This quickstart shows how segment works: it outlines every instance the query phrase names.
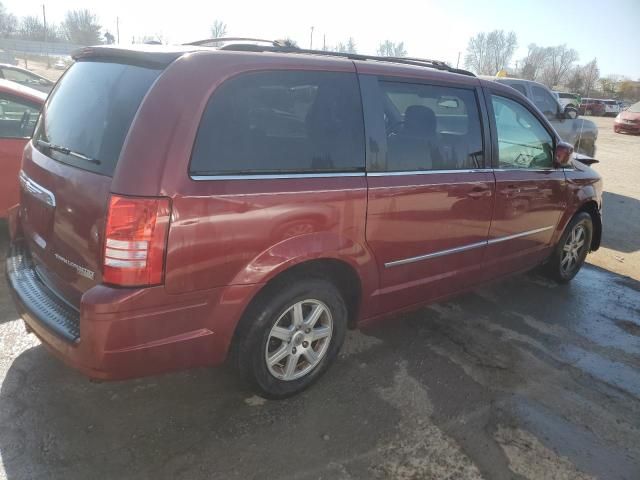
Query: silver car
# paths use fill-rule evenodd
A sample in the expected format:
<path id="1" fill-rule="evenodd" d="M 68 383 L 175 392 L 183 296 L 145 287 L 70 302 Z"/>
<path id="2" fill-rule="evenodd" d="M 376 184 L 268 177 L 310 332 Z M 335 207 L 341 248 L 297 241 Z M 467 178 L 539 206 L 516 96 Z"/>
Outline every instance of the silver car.
<path id="1" fill-rule="evenodd" d="M 563 140 L 574 145 L 576 152 L 592 157 L 595 155 L 598 129 L 595 123 L 587 119 L 579 118 L 577 110 L 568 106 L 564 109 L 558 99 L 545 85 L 534 81 L 511 78 L 490 78 L 494 81 L 505 84 L 515 89 L 534 103 L 537 108 L 547 117 Z"/>

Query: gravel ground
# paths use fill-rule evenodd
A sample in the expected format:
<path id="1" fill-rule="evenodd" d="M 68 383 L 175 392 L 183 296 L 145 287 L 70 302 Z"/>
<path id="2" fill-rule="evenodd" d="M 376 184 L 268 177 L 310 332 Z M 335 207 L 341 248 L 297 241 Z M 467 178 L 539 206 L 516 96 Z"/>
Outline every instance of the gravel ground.
<path id="1" fill-rule="evenodd" d="M 475 291 L 450 302 L 434 305 L 364 332 L 350 332 L 338 362 L 315 387 L 291 400 L 273 402 L 251 395 L 227 368 L 197 370 L 127 382 L 91 383 L 50 356 L 31 335 L 26 334 L 9 299 L 3 275 L 0 279 L 0 479 L 48 478 L 323 479 L 387 478 L 400 479 L 639 479 L 640 475 L 640 172 L 631 163 L 640 160 L 640 138 L 612 134 L 612 119 L 599 119 L 598 168 L 605 178 L 605 233 L 602 250 L 589 257 L 590 263 L 569 286 L 559 286 L 534 272 Z"/>

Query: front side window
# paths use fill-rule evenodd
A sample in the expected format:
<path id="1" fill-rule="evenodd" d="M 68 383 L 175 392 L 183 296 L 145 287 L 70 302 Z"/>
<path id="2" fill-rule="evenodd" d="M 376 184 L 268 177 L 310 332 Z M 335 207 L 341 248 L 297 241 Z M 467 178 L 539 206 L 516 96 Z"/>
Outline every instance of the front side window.
<path id="1" fill-rule="evenodd" d="M 348 172 L 364 171 L 364 132 L 360 94 L 355 74 L 330 72 L 273 71 L 246 74 L 227 81 L 213 94 L 204 112 L 193 149 L 190 170 L 192 175 Z"/>
<path id="2" fill-rule="evenodd" d="M 553 139 L 541 123 L 529 110 L 519 103 L 501 96 L 492 95 L 492 103 L 497 132 L 499 155 L 499 167 L 507 169 L 518 168 L 533 169 L 552 168 L 553 146 Z"/>
<path id="3" fill-rule="evenodd" d="M 10 97 L 0 96 L 0 138 L 26 138 L 31 137 L 39 114 L 39 108 L 34 105 Z"/>
<path id="4" fill-rule="evenodd" d="M 379 87 L 383 107 L 387 141 L 386 165 L 371 165 L 372 170 L 385 171 L 410 171 L 475 169 L 484 167 L 481 123 L 474 91 L 467 89 L 399 82 L 381 81 Z"/>
<path id="5" fill-rule="evenodd" d="M 532 91 L 533 101 L 536 106 L 542 112 L 548 117 L 553 117 L 557 114 L 558 106 L 556 102 L 548 91 L 540 87 L 534 86 L 531 87 Z"/>

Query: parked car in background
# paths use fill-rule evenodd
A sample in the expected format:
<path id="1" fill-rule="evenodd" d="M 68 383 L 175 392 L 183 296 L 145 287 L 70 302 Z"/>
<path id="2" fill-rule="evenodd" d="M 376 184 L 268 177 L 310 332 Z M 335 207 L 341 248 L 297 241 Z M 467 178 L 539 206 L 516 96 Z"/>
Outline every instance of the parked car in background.
<path id="1" fill-rule="evenodd" d="M 0 218 L 6 218 L 8 209 L 19 202 L 19 183 L 18 178 L 23 150 L 32 134 L 40 111 L 46 97 L 45 93 L 5 80 L 0 80 Z"/>
<path id="2" fill-rule="evenodd" d="M 563 140 L 573 145 L 577 152 L 591 157 L 595 156 L 598 127 L 590 120 L 577 118 L 577 110 L 569 106 L 563 107 L 556 96 L 544 84 L 528 80 L 509 78 L 484 77 L 494 81 L 510 86 L 532 101 L 551 123 Z"/>
<path id="3" fill-rule="evenodd" d="M 606 111 L 604 101 L 602 100 L 590 98 L 583 98 L 578 108 L 579 113 L 583 115 L 592 116 L 603 116 Z"/>
<path id="4" fill-rule="evenodd" d="M 605 107 L 605 111 L 604 115 L 607 116 L 616 116 L 620 111 L 620 107 L 617 101 L 615 100 L 610 99 L 606 100 L 603 100 L 604 105 Z"/>
<path id="5" fill-rule="evenodd" d="M 65 61 L 61 59 L 59 59 L 54 63 L 53 67 L 58 70 L 65 70 L 67 67 L 67 65 Z"/>
<path id="6" fill-rule="evenodd" d="M 217 365 L 229 357 L 260 394 L 277 399 L 299 392 L 316 381 L 336 358 L 348 327 L 363 325 L 408 308 L 415 308 L 486 282 L 545 263 L 546 273 L 561 283 L 575 277 L 589 252 L 600 247 L 602 179 L 593 169 L 573 159 L 573 147 L 562 140 L 540 110 L 513 89 L 438 62 L 297 50 L 269 42 L 264 45 L 224 44 L 224 50 L 199 44 L 188 46 L 92 47 L 81 50 L 45 105 L 36 131 L 23 156 L 21 204 L 11 212 L 7 279 L 19 310 L 28 326 L 54 353 L 89 376 L 107 379 L 135 377 L 190 367 Z"/>
<path id="7" fill-rule="evenodd" d="M 14 82 L 23 86 L 38 90 L 48 94 L 56 83 L 31 71 L 20 67 L 4 64 L 0 64 L 0 78 Z"/>
<path id="8" fill-rule="evenodd" d="M 640 102 L 637 102 L 618 114 L 615 119 L 613 128 L 616 133 L 640 133 Z"/>
<path id="9" fill-rule="evenodd" d="M 553 93 L 555 94 L 563 108 L 569 107 L 577 110 L 580 103 L 580 96 L 575 93 L 559 92 L 555 91 Z"/>

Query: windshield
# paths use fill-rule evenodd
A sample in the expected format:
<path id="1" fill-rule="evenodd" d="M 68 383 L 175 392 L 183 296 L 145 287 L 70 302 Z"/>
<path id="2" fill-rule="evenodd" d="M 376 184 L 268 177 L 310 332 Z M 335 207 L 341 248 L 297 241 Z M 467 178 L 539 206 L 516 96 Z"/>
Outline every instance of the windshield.
<path id="1" fill-rule="evenodd" d="M 126 136 L 134 116 L 144 96 L 159 74 L 159 70 L 124 64 L 90 61 L 82 61 L 73 65 L 57 85 L 46 104 L 34 135 L 34 144 L 38 149 L 56 160 L 105 175 L 112 176 Z"/>

